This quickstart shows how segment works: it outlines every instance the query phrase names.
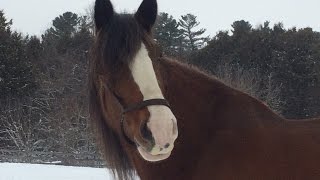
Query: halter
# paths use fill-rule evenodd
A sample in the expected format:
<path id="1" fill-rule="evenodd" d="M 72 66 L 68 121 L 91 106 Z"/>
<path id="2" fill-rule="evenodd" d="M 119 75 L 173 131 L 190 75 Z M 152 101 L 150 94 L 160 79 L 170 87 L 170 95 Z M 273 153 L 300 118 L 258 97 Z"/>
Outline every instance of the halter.
<path id="1" fill-rule="evenodd" d="M 124 108 L 121 114 L 121 118 L 120 122 L 122 134 L 123 134 L 125 138 L 130 144 L 135 145 L 135 142 L 129 138 L 125 132 L 124 128 L 125 114 L 129 112 L 141 109 L 148 106 L 159 105 L 161 105 L 166 106 L 170 108 L 170 106 L 166 99 L 150 99 L 148 100 L 146 100 L 139 103 L 133 104 L 129 106 L 126 108 Z"/>

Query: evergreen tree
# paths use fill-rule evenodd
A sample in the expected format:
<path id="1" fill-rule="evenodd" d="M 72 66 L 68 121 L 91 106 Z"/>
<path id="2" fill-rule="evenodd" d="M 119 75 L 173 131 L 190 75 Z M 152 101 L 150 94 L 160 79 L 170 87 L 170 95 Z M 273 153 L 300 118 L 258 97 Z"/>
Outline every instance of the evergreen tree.
<path id="1" fill-rule="evenodd" d="M 34 65 L 39 59 L 42 51 L 42 45 L 40 39 L 36 36 L 30 36 L 32 37 L 27 36 L 25 39 L 26 43 L 26 52 L 28 57 Z"/>
<path id="2" fill-rule="evenodd" d="M 69 38 L 75 33 L 77 29 L 77 25 L 79 24 L 79 18 L 77 14 L 71 12 L 67 12 L 65 13 L 64 13 L 58 17 L 56 17 L 53 21 L 53 26 L 54 27 L 50 28 L 50 32 L 56 36 L 57 38 L 61 39 L 65 38 Z"/>
<path id="3" fill-rule="evenodd" d="M 12 24 L 12 20 L 8 21 L 4 15 L 4 14 L 3 10 L 0 10 L 0 32 L 10 32 L 10 29 Z"/>
<path id="4" fill-rule="evenodd" d="M 10 27 L 13 21 L 7 21 L 5 17 L 3 11 L 0 14 L 0 21 L 1 25 L 0 29 L 0 98 L 8 97 L 12 97 L 23 96 L 31 92 L 34 88 L 35 84 L 32 69 L 32 65 L 28 59 L 25 46 L 26 46 L 25 42 L 21 34 L 16 32 L 11 32 Z"/>
<path id="5" fill-rule="evenodd" d="M 199 25 L 201 23 L 197 21 L 197 17 L 194 15 L 190 14 L 187 14 L 182 16 L 181 15 L 181 19 L 179 21 L 179 25 L 181 32 L 183 35 L 185 39 L 185 43 L 184 41 L 187 50 L 195 51 L 199 49 L 205 45 L 205 41 L 206 43 L 209 39 L 209 37 L 200 37 L 205 33 L 206 29 L 195 30 Z"/>
<path id="6" fill-rule="evenodd" d="M 45 32 L 45 34 L 41 36 L 43 40 L 45 45 L 50 47 L 51 48 L 53 47 L 52 46 L 56 48 L 58 53 L 65 54 L 67 51 L 72 42 L 72 38 L 78 29 L 79 22 L 80 20 L 77 14 L 71 12 L 67 12 L 60 15 L 61 16 L 55 18 L 52 23 L 53 26 Z"/>
<path id="7" fill-rule="evenodd" d="M 249 22 L 242 20 L 240 21 L 236 21 L 231 25 L 233 29 L 234 30 L 231 30 L 233 34 L 233 37 L 243 36 L 246 35 L 251 32 L 252 28 L 251 24 Z"/>
<path id="8" fill-rule="evenodd" d="M 158 19 L 158 21 L 155 27 L 154 35 L 157 41 L 162 47 L 165 53 L 165 54 L 173 56 L 178 56 L 184 52 L 181 52 L 180 43 L 181 42 L 183 37 L 181 32 L 178 28 L 178 24 L 176 20 L 172 16 L 167 13 L 160 13 Z"/>
<path id="9" fill-rule="evenodd" d="M 78 58 L 76 59 L 82 59 L 84 63 L 85 61 L 86 63 L 87 56 L 89 52 L 90 47 L 93 41 L 93 34 L 91 26 L 91 22 L 89 18 L 86 16 L 81 16 L 79 19 L 79 27 L 77 31 L 72 38 L 72 42 L 70 46 L 69 47 L 69 51 L 70 51 L 74 54 L 72 55 Z"/>

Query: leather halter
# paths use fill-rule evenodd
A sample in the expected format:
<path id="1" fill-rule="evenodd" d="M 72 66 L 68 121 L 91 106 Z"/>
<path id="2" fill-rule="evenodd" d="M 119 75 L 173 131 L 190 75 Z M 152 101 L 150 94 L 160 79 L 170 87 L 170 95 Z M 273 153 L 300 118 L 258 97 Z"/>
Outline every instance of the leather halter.
<path id="1" fill-rule="evenodd" d="M 136 143 L 128 137 L 126 133 L 125 132 L 124 128 L 125 114 L 132 111 L 139 110 L 148 106 L 159 105 L 161 105 L 166 106 L 170 108 L 170 106 L 166 99 L 150 99 L 148 100 L 146 100 L 139 103 L 133 104 L 124 109 L 123 110 L 121 115 L 120 126 L 121 124 L 121 129 L 122 133 L 127 141 L 131 144 L 135 145 Z"/>

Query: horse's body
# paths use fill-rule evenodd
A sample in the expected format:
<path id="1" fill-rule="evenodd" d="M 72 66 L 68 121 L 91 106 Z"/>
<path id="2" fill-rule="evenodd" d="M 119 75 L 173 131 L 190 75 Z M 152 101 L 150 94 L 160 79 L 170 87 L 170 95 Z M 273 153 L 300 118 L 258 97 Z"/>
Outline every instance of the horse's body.
<path id="1" fill-rule="evenodd" d="M 93 50 L 94 56 L 91 63 L 90 80 L 90 112 L 92 120 L 95 124 L 104 147 L 104 153 L 109 167 L 119 179 L 130 179 L 133 172 L 137 172 L 142 180 L 200 180 L 204 179 L 269 180 L 320 179 L 320 119 L 306 120 L 285 120 L 271 110 L 261 102 L 246 94 L 227 86 L 218 80 L 192 67 L 161 56 L 151 37 L 150 32 L 156 17 L 156 0 L 144 0 L 135 16 L 115 14 L 109 0 L 97 0 L 95 8 L 95 19 L 97 30 L 97 39 Z M 146 100 L 158 98 L 150 104 Z M 175 129 L 178 124 L 178 131 Z"/>
<path id="2" fill-rule="evenodd" d="M 168 160 L 154 164 L 146 162 L 137 156 L 132 160 L 140 165 L 136 167 L 141 179 L 196 179 L 241 179 L 245 180 L 252 179 L 256 180 L 285 179 L 320 179 L 320 119 L 303 121 L 295 120 L 286 120 L 277 115 L 261 102 L 243 93 L 229 87 L 217 80 L 187 66 L 167 59 L 162 59 L 162 77 L 166 77 L 164 82 L 167 90 L 165 96 L 170 103 L 174 113 L 178 117 L 179 127 L 179 136 L 172 154 Z"/>

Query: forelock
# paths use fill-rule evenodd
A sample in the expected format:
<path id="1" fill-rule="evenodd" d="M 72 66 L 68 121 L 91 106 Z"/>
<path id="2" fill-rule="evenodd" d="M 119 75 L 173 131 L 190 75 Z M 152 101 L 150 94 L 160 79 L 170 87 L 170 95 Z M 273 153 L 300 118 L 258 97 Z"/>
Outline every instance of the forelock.
<path id="1" fill-rule="evenodd" d="M 103 58 L 104 64 L 110 67 L 114 67 L 122 63 L 129 63 L 133 58 L 136 53 L 140 48 L 143 35 L 143 32 L 137 21 L 135 19 L 132 14 L 115 14 L 110 22 L 107 27 L 101 30 L 100 35 L 100 41 Z"/>

